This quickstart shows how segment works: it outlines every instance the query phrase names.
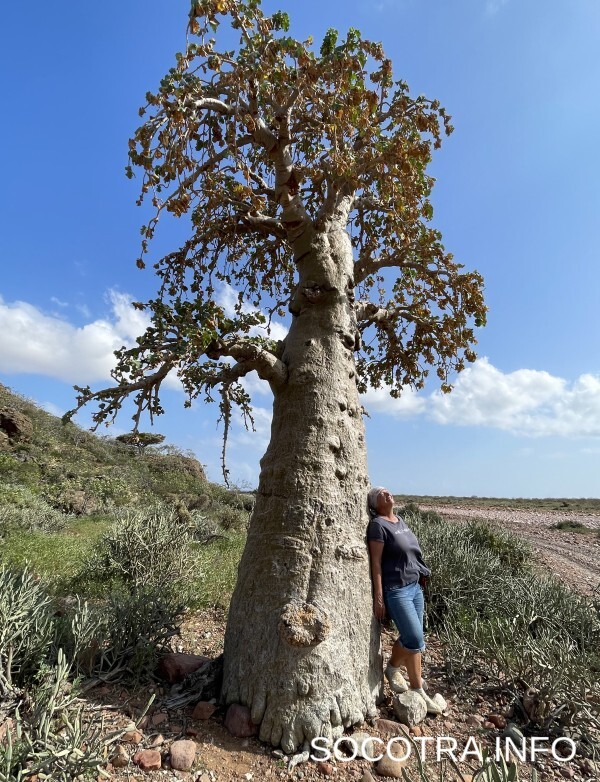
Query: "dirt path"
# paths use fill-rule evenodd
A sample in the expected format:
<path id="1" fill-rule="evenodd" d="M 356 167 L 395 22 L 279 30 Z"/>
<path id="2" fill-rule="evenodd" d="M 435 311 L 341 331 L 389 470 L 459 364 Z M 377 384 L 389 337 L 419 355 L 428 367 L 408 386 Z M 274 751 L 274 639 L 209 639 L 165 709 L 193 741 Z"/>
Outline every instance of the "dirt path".
<path id="1" fill-rule="evenodd" d="M 600 587 L 600 514 L 562 511 L 551 511 L 480 507 L 463 507 L 458 506 L 422 506 L 423 509 L 434 510 L 447 519 L 484 519 L 503 528 L 528 542 L 539 561 L 557 575 L 568 585 L 586 595 L 590 595 Z M 585 534 L 566 530 L 553 529 L 554 525 L 564 521 L 578 522 L 594 532 Z"/>

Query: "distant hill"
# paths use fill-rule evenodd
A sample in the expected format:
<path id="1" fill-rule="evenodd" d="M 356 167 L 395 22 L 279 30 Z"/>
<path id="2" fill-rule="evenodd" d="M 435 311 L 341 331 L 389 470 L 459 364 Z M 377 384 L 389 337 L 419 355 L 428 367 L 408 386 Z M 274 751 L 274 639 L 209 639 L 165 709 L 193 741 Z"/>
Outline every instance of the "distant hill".
<path id="1" fill-rule="evenodd" d="M 150 504 L 160 501 L 189 506 L 210 491 L 202 465 L 196 459 L 172 446 L 163 446 L 159 449 L 148 448 L 142 453 L 111 438 L 97 436 L 71 423 L 63 424 L 61 419 L 41 409 L 33 403 L 0 384 L 0 519 L 9 512 L 30 515 L 34 526 L 51 528 L 59 524 L 61 515 L 109 515 L 119 508 Z"/>

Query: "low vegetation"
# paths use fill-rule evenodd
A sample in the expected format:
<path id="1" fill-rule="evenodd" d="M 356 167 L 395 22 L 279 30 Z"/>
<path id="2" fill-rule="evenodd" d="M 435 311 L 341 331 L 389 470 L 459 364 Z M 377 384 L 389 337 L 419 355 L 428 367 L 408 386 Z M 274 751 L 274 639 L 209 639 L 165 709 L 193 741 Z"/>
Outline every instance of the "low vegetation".
<path id="1" fill-rule="evenodd" d="M 449 674 L 459 686 L 467 687 L 475 678 L 506 690 L 517 709 L 517 716 L 525 727 L 534 733 L 564 735 L 565 729 L 577 743 L 580 751 L 596 758 L 600 752 L 600 699 L 597 694 L 600 666 L 600 599 L 592 600 L 576 594 L 554 577 L 542 577 L 532 569 L 533 560 L 528 547 L 513 537 L 483 522 L 473 521 L 461 526 L 445 521 L 435 513 L 421 513 L 411 504 L 405 516 L 419 538 L 432 568 L 432 577 L 428 586 L 428 625 L 443 642 Z"/>

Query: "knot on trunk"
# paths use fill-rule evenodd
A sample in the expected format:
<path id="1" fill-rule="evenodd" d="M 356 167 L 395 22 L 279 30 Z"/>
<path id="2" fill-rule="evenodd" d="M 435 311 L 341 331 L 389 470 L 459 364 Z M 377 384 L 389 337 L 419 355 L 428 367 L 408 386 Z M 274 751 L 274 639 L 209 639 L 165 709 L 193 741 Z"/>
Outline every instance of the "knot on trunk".
<path id="1" fill-rule="evenodd" d="M 347 560 L 362 560 L 366 558 L 366 553 L 364 545 L 359 544 L 355 545 L 341 545 L 335 548 L 335 553 L 336 557 Z"/>
<path id="2" fill-rule="evenodd" d="M 291 646 L 298 647 L 309 647 L 316 646 L 327 638 L 331 629 L 328 615 L 322 610 L 310 603 L 290 602 L 283 609 L 279 620 L 278 631 L 281 638 Z"/>

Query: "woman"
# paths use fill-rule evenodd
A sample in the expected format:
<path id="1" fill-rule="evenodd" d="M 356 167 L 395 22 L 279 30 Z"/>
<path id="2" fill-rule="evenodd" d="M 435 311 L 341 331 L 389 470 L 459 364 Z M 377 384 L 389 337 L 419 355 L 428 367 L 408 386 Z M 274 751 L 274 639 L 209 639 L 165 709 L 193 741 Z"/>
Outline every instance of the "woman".
<path id="1" fill-rule="evenodd" d="M 411 689 L 419 693 L 427 705 L 427 713 L 440 714 L 443 710 L 424 692 L 421 671 L 422 652 L 425 648 L 423 631 L 424 598 L 421 584 L 431 574 L 424 562 L 418 540 L 403 520 L 393 513 L 394 497 L 388 490 L 382 487 L 375 487 L 368 493 L 368 504 L 371 517 L 367 534 L 370 556 L 373 587 L 374 613 L 377 619 L 383 620 L 386 610 L 393 620 L 399 633 L 399 637 L 394 644 L 385 675 L 393 691 L 399 693 L 407 691 L 409 687 L 400 671 L 400 666 L 404 666 L 407 671 Z"/>

